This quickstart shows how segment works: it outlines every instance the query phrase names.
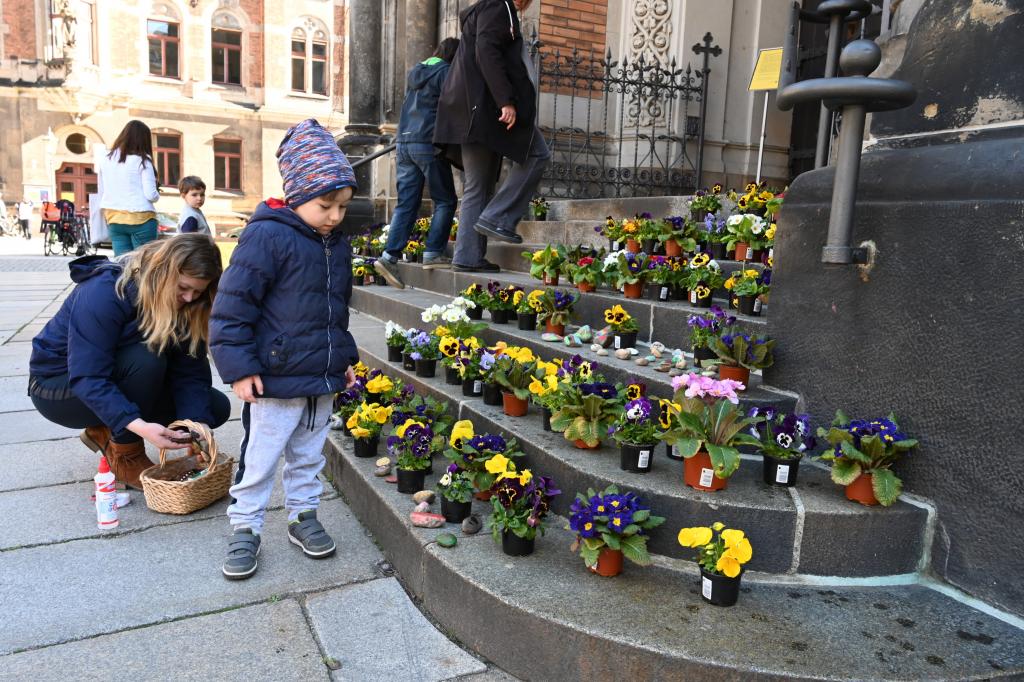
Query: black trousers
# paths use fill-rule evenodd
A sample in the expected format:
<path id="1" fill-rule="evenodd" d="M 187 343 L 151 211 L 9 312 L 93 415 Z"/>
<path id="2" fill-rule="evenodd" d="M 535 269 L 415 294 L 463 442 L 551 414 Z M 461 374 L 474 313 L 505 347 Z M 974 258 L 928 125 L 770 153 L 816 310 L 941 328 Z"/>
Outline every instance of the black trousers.
<path id="1" fill-rule="evenodd" d="M 166 359 L 151 352 L 142 343 L 122 348 L 116 355 L 113 379 L 118 388 L 127 398 L 139 407 L 144 420 L 165 425 L 177 419 L 176 409 L 168 380 Z M 77 429 L 103 425 L 102 420 L 70 391 L 68 374 L 58 376 L 42 378 L 30 377 L 29 394 L 35 407 L 44 418 L 59 425 Z M 212 421 L 209 426 L 214 429 L 225 423 L 230 415 L 230 402 L 225 394 L 210 387 L 210 401 Z M 114 441 L 120 443 L 138 442 L 142 438 L 129 431 L 125 430 L 113 434 Z"/>

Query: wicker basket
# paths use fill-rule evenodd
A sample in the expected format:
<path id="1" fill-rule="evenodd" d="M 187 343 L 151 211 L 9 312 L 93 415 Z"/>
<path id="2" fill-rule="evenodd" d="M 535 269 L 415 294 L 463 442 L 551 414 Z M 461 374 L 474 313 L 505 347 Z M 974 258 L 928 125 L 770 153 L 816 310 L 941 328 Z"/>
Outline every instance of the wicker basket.
<path id="1" fill-rule="evenodd" d="M 206 507 L 224 497 L 231 485 L 235 459 L 218 455 L 218 449 L 212 433 L 207 426 L 188 420 L 179 420 L 168 425 L 170 429 L 181 426 L 188 429 L 194 442 L 199 446 L 201 453 L 167 461 L 165 449 L 161 449 L 159 464 L 144 470 L 140 476 L 147 506 L 155 512 L 171 514 L 188 514 Z M 178 479 L 191 470 L 206 468 L 201 476 L 183 481 Z"/>

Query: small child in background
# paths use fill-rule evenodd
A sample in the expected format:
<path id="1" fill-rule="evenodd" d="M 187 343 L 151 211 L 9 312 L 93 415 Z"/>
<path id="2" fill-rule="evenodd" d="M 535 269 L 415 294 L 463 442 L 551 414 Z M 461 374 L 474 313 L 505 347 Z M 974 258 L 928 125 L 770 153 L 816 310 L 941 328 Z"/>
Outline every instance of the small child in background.
<path id="1" fill-rule="evenodd" d="M 199 233 L 212 236 L 211 230 L 201 209 L 205 202 L 206 184 L 197 176 L 186 176 L 180 180 L 178 186 L 179 192 L 185 204 L 180 214 L 178 222 L 178 233 Z"/>

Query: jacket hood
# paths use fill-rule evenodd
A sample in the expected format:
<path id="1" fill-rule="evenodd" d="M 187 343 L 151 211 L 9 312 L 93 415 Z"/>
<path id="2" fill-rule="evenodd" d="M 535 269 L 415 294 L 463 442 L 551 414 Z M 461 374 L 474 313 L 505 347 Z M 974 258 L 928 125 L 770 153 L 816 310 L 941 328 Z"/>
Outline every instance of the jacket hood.
<path id="1" fill-rule="evenodd" d="M 440 71 L 448 67 L 448 63 L 438 58 L 432 58 L 426 61 L 416 64 L 410 71 L 407 77 L 407 85 L 410 90 L 420 90 Z"/>
<path id="2" fill-rule="evenodd" d="M 322 239 L 319 233 L 305 222 L 290 208 L 281 200 L 271 198 L 259 204 L 250 220 L 250 224 L 260 221 L 266 220 L 278 223 L 284 223 L 307 237 L 318 241 Z M 332 240 L 341 234 L 337 228 L 328 239 Z"/>
<path id="3" fill-rule="evenodd" d="M 70 276 L 73 282 L 79 284 L 104 272 L 113 271 L 120 274 L 121 266 L 118 264 L 109 260 L 106 256 L 98 255 L 92 255 L 75 259 L 69 263 Z"/>

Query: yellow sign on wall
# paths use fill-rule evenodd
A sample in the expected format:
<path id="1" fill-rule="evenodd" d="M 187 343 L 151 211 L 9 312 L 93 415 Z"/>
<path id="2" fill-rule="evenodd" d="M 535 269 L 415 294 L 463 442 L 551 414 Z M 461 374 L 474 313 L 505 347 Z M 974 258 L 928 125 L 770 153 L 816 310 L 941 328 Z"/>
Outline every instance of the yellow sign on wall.
<path id="1" fill-rule="evenodd" d="M 783 53 L 783 48 L 775 48 L 761 49 L 748 87 L 749 91 L 777 90 L 780 77 Z"/>

